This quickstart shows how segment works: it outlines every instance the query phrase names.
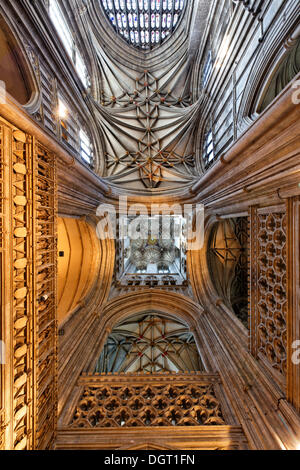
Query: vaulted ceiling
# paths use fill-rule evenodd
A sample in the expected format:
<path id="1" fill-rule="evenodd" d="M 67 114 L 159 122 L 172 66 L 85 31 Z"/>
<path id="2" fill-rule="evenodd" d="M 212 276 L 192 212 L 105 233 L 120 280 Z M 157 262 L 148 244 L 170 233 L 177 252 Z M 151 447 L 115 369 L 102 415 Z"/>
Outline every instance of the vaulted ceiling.
<path id="1" fill-rule="evenodd" d="M 201 110 L 201 99 L 193 93 L 191 84 L 195 59 L 195 53 L 205 29 L 210 2 L 199 0 L 193 0 L 186 2 L 182 0 L 126 0 L 101 0 L 87 3 L 84 21 L 88 21 L 89 26 L 86 30 L 96 58 L 97 76 L 97 95 L 93 103 L 101 137 L 102 163 L 101 173 L 113 187 L 136 193 L 155 194 L 184 187 L 195 182 L 199 173 L 195 159 L 195 146 L 194 137 Z M 80 15 L 77 19 L 80 25 L 83 20 Z"/>
<path id="2" fill-rule="evenodd" d="M 151 373 L 162 372 L 199 371 L 203 369 L 193 335 L 190 331 L 188 326 L 173 318 L 152 313 L 149 313 L 131 317 L 115 326 L 108 338 L 96 366 L 95 372 L 147 372 Z"/>

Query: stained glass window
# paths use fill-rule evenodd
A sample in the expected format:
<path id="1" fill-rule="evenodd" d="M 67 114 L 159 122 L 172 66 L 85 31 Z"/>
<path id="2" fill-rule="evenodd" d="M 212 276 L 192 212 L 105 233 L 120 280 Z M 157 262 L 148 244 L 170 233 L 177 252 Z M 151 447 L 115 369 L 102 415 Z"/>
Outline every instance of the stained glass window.
<path id="1" fill-rule="evenodd" d="M 150 49 L 164 40 L 175 30 L 185 6 L 186 0 L 99 0 L 106 14 L 116 31 L 129 43 L 137 47 L 144 49 Z"/>

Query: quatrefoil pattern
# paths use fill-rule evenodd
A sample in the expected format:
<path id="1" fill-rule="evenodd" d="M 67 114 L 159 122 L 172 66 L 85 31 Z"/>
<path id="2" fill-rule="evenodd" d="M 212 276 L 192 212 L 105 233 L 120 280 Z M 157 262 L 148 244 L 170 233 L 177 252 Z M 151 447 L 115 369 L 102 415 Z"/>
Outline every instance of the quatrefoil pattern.
<path id="1" fill-rule="evenodd" d="M 143 386 L 99 386 L 95 387 L 85 386 L 73 416 L 71 423 L 72 428 L 134 427 L 155 426 L 189 426 L 212 425 L 224 425 L 225 421 L 222 415 L 220 403 L 216 397 L 212 383 L 207 385 L 179 385 L 155 386 L 151 385 Z"/>
<path id="2" fill-rule="evenodd" d="M 286 218 L 284 213 L 272 213 L 258 215 L 258 264 L 257 268 L 258 290 L 258 310 L 257 323 L 258 351 L 265 355 L 273 367 L 283 373 L 286 373 L 286 347 L 287 341 L 286 336 L 287 332 L 286 323 L 287 306 L 286 289 Z"/>

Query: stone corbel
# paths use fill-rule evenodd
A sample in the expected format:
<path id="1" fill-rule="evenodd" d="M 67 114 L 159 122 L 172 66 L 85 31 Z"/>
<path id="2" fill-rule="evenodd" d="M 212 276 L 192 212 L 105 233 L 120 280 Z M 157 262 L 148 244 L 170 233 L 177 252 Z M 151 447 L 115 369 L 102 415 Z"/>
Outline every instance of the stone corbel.
<path id="1" fill-rule="evenodd" d="M 70 168 L 75 166 L 75 157 L 71 156 L 70 157 L 71 159 L 69 163 L 66 164 L 67 167 Z"/>
<path id="2" fill-rule="evenodd" d="M 228 165 L 229 163 L 229 162 L 225 160 L 225 156 L 223 153 L 220 158 L 221 163 L 225 165 Z"/>
<path id="3" fill-rule="evenodd" d="M 300 25 L 298 25 L 298 26 L 289 38 L 285 41 L 284 46 L 286 50 L 292 49 L 296 44 L 300 36 Z"/>

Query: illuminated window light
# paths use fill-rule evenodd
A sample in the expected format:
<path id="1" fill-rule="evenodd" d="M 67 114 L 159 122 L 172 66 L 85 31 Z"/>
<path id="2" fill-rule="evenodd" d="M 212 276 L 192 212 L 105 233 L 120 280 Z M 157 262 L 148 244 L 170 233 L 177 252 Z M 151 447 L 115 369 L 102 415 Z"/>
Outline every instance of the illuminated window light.
<path id="1" fill-rule="evenodd" d="M 219 69 L 226 58 L 228 54 L 230 44 L 230 40 L 229 36 L 226 35 L 223 41 L 222 42 L 221 47 L 220 47 L 216 61 L 216 67 Z"/>
<path id="2" fill-rule="evenodd" d="M 77 73 L 86 89 L 88 85 L 88 76 L 86 67 L 83 59 L 76 46 L 74 38 L 58 3 L 57 0 L 50 0 L 49 7 L 49 15 L 52 22 L 66 50 L 66 51 L 74 65 Z"/>
<path id="3" fill-rule="evenodd" d="M 66 119 L 68 115 L 68 111 L 67 107 L 64 102 L 60 99 L 59 98 L 58 109 L 58 117 L 61 119 Z"/>
<path id="4" fill-rule="evenodd" d="M 205 136 L 204 140 L 203 153 L 203 158 L 205 165 L 206 168 L 209 167 L 214 160 L 215 156 L 214 147 L 214 143 L 212 129 L 209 129 Z"/>

